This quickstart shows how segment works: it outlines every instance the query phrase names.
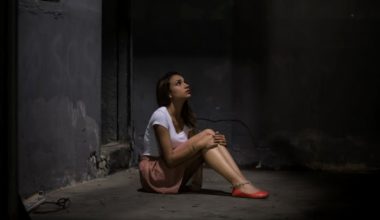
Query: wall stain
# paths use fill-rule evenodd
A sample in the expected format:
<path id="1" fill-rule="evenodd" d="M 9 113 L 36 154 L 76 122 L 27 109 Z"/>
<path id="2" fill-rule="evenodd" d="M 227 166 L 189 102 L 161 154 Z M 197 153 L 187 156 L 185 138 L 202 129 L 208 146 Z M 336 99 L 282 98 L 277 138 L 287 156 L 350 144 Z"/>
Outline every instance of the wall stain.
<path id="1" fill-rule="evenodd" d="M 39 14 L 43 14 L 51 16 L 55 19 L 60 19 L 64 18 L 64 16 L 65 12 L 63 8 L 64 8 L 66 2 L 67 1 L 63 0 L 56 2 L 57 1 L 52 2 L 48 1 L 32 0 L 20 0 L 19 3 L 19 9 L 22 10 L 26 11 L 31 14 L 37 15 Z"/>

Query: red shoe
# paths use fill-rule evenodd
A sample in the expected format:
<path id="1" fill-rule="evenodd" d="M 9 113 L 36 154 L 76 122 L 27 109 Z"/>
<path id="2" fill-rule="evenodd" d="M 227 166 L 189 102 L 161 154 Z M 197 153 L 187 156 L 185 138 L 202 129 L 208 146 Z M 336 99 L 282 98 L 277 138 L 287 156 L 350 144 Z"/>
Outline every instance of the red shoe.
<path id="1" fill-rule="evenodd" d="M 258 199 L 263 199 L 268 197 L 269 195 L 269 193 L 265 191 L 259 191 L 255 193 L 250 193 L 252 194 L 245 193 L 241 191 L 237 188 L 233 188 L 232 192 L 232 196 L 237 197 L 247 198 Z"/>

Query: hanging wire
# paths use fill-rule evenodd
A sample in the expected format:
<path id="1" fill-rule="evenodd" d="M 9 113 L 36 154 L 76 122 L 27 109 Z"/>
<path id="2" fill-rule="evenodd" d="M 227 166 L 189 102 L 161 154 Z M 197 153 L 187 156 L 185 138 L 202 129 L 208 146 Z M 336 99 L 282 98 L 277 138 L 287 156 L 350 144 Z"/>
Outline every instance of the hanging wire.
<path id="1" fill-rule="evenodd" d="M 247 124 L 243 121 L 238 119 L 219 119 L 215 120 L 201 117 L 197 117 L 197 120 L 202 121 L 206 121 L 214 123 L 225 122 L 236 122 L 242 125 L 247 130 L 252 141 L 252 143 L 254 143 L 254 139 L 253 134 L 251 130 Z"/>

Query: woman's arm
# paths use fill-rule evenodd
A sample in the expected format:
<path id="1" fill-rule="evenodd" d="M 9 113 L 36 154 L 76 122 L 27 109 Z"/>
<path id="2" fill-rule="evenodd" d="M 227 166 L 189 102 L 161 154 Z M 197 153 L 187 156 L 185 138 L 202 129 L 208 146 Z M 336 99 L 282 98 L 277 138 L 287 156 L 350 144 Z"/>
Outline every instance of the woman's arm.
<path id="1" fill-rule="evenodd" d="M 199 133 L 200 132 L 195 131 L 194 127 L 193 129 L 191 129 L 188 133 L 188 137 L 189 139 Z"/>
<path id="2" fill-rule="evenodd" d="M 214 142 L 213 131 L 209 130 L 205 130 L 205 131 L 196 135 L 192 136 L 186 141 L 182 147 L 173 149 L 170 139 L 170 135 L 167 129 L 160 125 L 154 125 L 155 134 L 159 144 L 161 146 L 164 159 L 169 167 L 174 167 L 191 158 L 198 153 L 200 149 L 207 148 L 212 148 L 218 145 Z"/>

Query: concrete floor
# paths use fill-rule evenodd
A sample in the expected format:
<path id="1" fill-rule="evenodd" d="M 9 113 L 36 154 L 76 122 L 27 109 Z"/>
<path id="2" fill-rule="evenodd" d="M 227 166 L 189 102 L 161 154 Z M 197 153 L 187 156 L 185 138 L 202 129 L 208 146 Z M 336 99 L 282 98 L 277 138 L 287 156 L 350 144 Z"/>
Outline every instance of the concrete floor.
<path id="1" fill-rule="evenodd" d="M 269 198 L 264 200 L 256 200 L 231 197 L 229 183 L 209 168 L 204 170 L 204 190 L 199 193 L 188 193 L 172 195 L 166 195 L 140 192 L 138 171 L 134 168 L 118 172 L 106 177 L 59 189 L 46 194 L 47 201 L 55 201 L 62 197 L 68 197 L 72 202 L 67 209 L 44 214 L 31 213 L 30 217 L 35 220 L 46 219 L 141 219 L 246 219 L 351 219 L 355 218 L 364 219 L 372 214 L 376 220 L 377 211 L 380 181 L 376 179 L 378 174 L 362 173 L 350 174 L 303 171 L 277 171 L 243 170 L 247 177 L 258 186 L 267 189 L 271 194 Z M 48 211 L 57 207 L 46 204 L 39 207 L 38 211 Z"/>

